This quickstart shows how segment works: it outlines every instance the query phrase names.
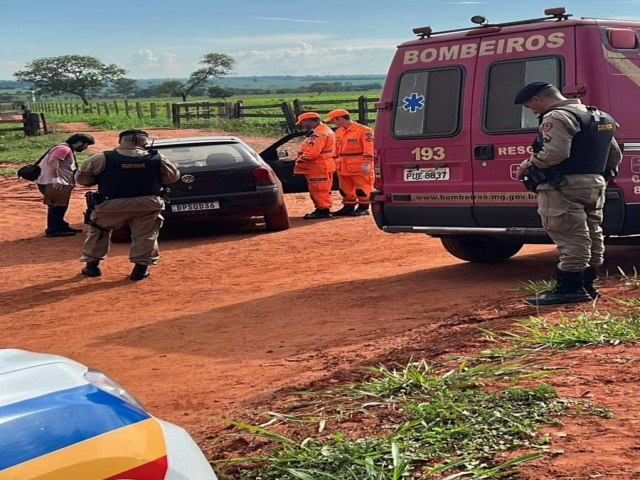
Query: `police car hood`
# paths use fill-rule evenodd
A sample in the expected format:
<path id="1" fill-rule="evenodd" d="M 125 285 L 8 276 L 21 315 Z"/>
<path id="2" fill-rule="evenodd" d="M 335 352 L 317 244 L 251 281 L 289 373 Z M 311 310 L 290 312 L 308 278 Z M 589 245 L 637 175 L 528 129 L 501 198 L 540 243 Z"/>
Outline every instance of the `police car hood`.
<path id="1" fill-rule="evenodd" d="M 57 363 L 65 364 L 86 371 L 86 367 L 79 363 L 61 356 L 41 353 L 35 353 L 18 349 L 0 349 L 0 375 L 25 369 L 32 368 L 48 364 Z"/>

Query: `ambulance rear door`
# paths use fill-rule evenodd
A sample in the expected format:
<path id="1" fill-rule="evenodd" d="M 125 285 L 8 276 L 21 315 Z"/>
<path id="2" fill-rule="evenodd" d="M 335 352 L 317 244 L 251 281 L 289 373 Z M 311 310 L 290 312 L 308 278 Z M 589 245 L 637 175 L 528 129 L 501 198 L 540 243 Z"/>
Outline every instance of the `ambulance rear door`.
<path id="1" fill-rule="evenodd" d="M 470 113 L 474 75 L 475 58 L 471 54 L 477 46 L 477 40 L 454 39 L 445 41 L 427 41 L 400 48 L 388 75 L 382 100 L 388 100 L 389 111 L 379 115 L 376 124 L 376 147 L 381 158 L 381 174 L 384 181 L 383 191 L 388 199 L 384 206 L 385 223 L 389 231 L 410 231 L 414 227 L 475 227 L 472 212 L 472 175 L 470 161 Z"/>
<path id="2" fill-rule="evenodd" d="M 575 88 L 575 50 L 574 27 L 570 26 L 539 29 L 530 25 L 526 31 L 493 35 L 483 38 L 480 43 L 474 92 L 472 123 L 472 163 L 474 183 L 474 217 L 479 227 L 505 227 L 542 228 L 537 212 L 536 195 L 527 191 L 516 178 L 518 165 L 532 153 L 531 145 L 537 134 L 538 124 L 537 116 L 528 109 L 513 103 L 517 92 L 526 84 L 536 81 L 544 81 L 560 87 L 564 93 Z"/>

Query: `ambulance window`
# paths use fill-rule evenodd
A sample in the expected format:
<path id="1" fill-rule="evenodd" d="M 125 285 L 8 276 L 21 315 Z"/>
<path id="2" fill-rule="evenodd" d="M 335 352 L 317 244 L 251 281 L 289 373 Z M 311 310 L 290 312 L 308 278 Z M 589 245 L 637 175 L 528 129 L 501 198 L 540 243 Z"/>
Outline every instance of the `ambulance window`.
<path id="1" fill-rule="evenodd" d="M 393 128 L 394 136 L 448 136 L 453 135 L 458 131 L 459 125 L 461 92 L 462 86 L 462 68 L 451 68 L 414 71 L 406 73 L 400 78 Z"/>
<path id="2" fill-rule="evenodd" d="M 535 81 L 544 81 L 559 86 L 561 77 L 561 60 L 556 57 L 549 57 L 524 60 L 499 62 L 490 66 L 488 76 L 488 91 L 485 105 L 484 120 L 485 131 L 498 133 L 534 129 L 538 126 L 536 115 L 529 110 L 513 103 L 515 96 L 522 86 Z"/>

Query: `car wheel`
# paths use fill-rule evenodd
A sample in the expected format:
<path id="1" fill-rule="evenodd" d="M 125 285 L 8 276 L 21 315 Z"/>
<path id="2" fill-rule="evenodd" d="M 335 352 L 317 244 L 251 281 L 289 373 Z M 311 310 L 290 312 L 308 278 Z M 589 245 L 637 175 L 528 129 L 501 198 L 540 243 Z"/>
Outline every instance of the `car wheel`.
<path id="1" fill-rule="evenodd" d="M 131 231 L 129 226 L 126 225 L 121 227 L 114 230 L 111 235 L 111 241 L 114 243 L 126 243 L 131 241 Z"/>
<path id="2" fill-rule="evenodd" d="M 267 230 L 272 231 L 281 231 L 286 230 L 290 228 L 290 223 L 288 213 L 285 205 L 283 204 L 277 211 L 271 214 L 264 216 L 265 221 Z"/>
<path id="3" fill-rule="evenodd" d="M 456 257 L 463 260 L 476 263 L 492 263 L 506 260 L 516 254 L 523 246 L 522 242 L 512 241 L 508 242 L 499 240 L 494 238 L 479 236 L 452 235 L 441 237 L 441 241 L 446 250 L 451 254 Z"/>

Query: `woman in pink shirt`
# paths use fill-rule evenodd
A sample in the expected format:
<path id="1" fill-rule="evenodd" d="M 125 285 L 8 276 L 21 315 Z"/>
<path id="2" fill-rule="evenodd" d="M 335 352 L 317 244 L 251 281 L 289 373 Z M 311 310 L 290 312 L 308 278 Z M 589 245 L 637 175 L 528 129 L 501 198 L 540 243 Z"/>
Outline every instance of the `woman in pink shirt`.
<path id="1" fill-rule="evenodd" d="M 52 148 L 45 156 L 40 163 L 41 173 L 36 181 L 39 189 L 43 196 L 43 203 L 48 206 L 46 236 L 51 237 L 69 236 L 74 235 L 81 230 L 71 228 L 64 218 L 68 208 L 70 196 L 75 184 L 74 174 L 77 168 L 75 153 L 83 151 L 90 145 L 95 144 L 95 140 L 91 135 L 83 133 L 76 133 L 68 138 L 65 142 Z"/>

